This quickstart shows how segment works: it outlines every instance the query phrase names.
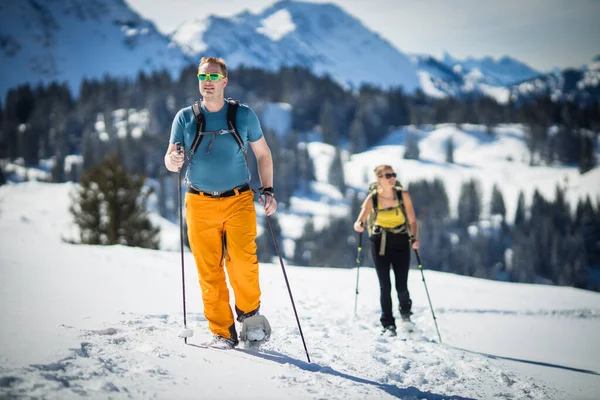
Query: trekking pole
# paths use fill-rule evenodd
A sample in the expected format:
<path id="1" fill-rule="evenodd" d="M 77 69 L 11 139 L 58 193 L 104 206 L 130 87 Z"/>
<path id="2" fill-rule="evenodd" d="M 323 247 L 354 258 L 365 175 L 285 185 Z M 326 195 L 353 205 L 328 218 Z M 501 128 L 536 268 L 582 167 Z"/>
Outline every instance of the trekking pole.
<path id="1" fill-rule="evenodd" d="M 360 256 L 362 249 L 362 232 L 360 232 L 359 235 L 359 245 L 358 245 L 356 262 L 357 264 L 356 285 L 355 297 L 354 310 L 354 315 L 357 316 L 357 302 L 359 291 L 359 278 L 360 260 Z"/>
<path id="2" fill-rule="evenodd" d="M 437 320 L 433 309 L 428 290 L 426 283 L 425 277 L 423 271 L 422 265 L 419 252 L 418 249 L 414 249 L 415 254 L 416 254 L 418 265 L 418 267 L 421 272 L 422 280 L 424 284 L 427 296 L 435 325 L 438 336 L 440 343 L 442 343 L 440 332 L 438 328 Z M 410 242 L 414 241 L 413 237 Z"/>
<path id="3" fill-rule="evenodd" d="M 184 258 L 184 239 L 183 228 L 182 205 L 182 195 L 181 174 L 182 168 L 180 168 L 177 175 L 178 187 L 178 203 L 179 213 L 180 235 L 181 270 L 182 278 L 183 308 L 184 330 L 178 335 L 184 338 L 185 345 L 187 343 L 187 338 L 193 336 L 193 331 L 187 328 L 186 307 L 185 279 Z M 181 143 L 176 143 L 177 153 L 181 153 Z"/>
<path id="4" fill-rule="evenodd" d="M 267 219 L 272 237 L 275 245 L 276 250 L 282 269 L 285 280 L 290 297 L 295 316 L 304 347 L 307 357 L 308 362 L 311 363 L 310 358 L 302 330 L 299 318 L 296 309 L 293 297 L 288 279 L 280 252 L 278 244 L 271 221 L 270 216 L 267 215 Z M 266 202 L 266 194 L 265 197 Z"/>

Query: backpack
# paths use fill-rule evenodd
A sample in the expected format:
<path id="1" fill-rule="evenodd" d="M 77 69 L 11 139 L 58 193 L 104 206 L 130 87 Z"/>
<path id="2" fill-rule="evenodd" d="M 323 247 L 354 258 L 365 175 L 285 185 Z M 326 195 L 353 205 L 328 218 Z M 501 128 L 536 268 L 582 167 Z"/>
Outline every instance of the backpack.
<path id="1" fill-rule="evenodd" d="M 372 194 L 371 201 L 372 199 L 372 209 L 367 217 L 366 224 L 366 228 L 369 238 L 372 240 L 382 235 L 381 245 L 379 255 L 385 255 L 385 236 L 387 232 L 396 233 L 400 233 L 409 232 L 407 216 L 403 201 L 402 192 L 403 188 L 399 181 L 396 181 L 394 188 L 394 194 L 399 204 L 398 208 L 399 208 L 404 217 L 404 223 L 395 228 L 383 228 L 375 224 L 378 212 L 378 195 L 377 191 L 378 187 L 378 183 L 374 182 L 369 185 L 369 194 Z"/>
<path id="2" fill-rule="evenodd" d="M 205 118 L 202 110 L 200 101 L 196 101 L 192 106 L 192 110 L 194 114 L 196 122 L 196 134 L 191 146 L 189 158 L 191 160 L 194 154 L 201 142 L 204 136 L 209 135 L 213 135 L 212 141 L 216 135 L 227 134 L 232 134 L 245 157 L 247 157 L 247 152 L 237 128 L 236 117 L 239 104 L 239 101 L 228 98 L 227 100 L 229 105 L 227 113 L 227 124 L 230 129 L 228 130 L 222 130 L 215 132 L 205 132 Z M 207 154 L 210 153 L 210 144 L 209 146 Z"/>

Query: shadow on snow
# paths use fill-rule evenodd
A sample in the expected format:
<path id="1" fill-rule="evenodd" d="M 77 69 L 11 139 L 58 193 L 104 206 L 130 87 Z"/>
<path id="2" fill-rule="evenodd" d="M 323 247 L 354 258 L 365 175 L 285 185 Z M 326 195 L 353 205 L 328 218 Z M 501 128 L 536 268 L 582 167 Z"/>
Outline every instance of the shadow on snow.
<path id="1" fill-rule="evenodd" d="M 471 398 L 451 395 L 445 395 L 428 392 L 424 392 L 414 387 L 400 388 L 394 385 L 382 383 L 341 372 L 327 366 L 322 366 L 318 364 L 305 362 L 274 351 L 266 350 L 256 351 L 237 348 L 236 351 L 281 364 L 291 364 L 303 370 L 311 372 L 318 372 L 346 379 L 358 383 L 372 386 L 382 390 L 391 395 L 398 398 L 413 397 L 421 399 L 434 400 L 448 399 L 449 400 L 471 400 Z M 201 348 L 205 348 L 191 343 L 190 346 Z"/>

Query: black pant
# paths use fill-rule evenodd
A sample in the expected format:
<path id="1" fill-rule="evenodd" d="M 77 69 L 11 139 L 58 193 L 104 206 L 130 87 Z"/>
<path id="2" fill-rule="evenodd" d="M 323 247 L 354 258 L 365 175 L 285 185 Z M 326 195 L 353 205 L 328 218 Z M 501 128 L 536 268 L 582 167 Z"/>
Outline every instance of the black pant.
<path id="1" fill-rule="evenodd" d="M 408 273 L 410 262 L 410 245 L 407 233 L 394 234 L 386 231 L 386 242 L 385 255 L 379 256 L 381 240 L 381 235 L 372 237 L 371 250 L 380 285 L 380 300 L 382 313 L 380 320 L 384 327 L 391 326 L 395 326 L 395 322 L 392 309 L 390 265 L 394 271 L 395 281 L 395 285 L 399 301 L 399 308 L 401 315 L 410 315 L 412 303 L 407 286 Z"/>

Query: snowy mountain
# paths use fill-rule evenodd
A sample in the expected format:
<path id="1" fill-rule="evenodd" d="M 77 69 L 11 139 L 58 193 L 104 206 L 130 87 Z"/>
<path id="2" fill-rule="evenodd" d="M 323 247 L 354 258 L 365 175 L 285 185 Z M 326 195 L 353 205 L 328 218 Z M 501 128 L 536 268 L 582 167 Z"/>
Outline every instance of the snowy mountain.
<path id="1" fill-rule="evenodd" d="M 533 78 L 541 74 L 526 64 L 511 57 L 505 56 L 496 60 L 491 57 L 485 57 L 480 59 L 469 57 L 463 60 L 456 59 L 446 52 L 440 61 L 453 69 L 456 73 L 464 75 L 477 75 L 481 77 L 481 82 L 491 85 L 498 86 L 507 86 L 513 83 Z"/>
<path id="2" fill-rule="evenodd" d="M 463 93 L 483 92 L 505 102 L 508 96 L 507 84 L 540 74 L 520 61 L 506 56 L 496 61 L 492 58 L 457 60 L 447 54 L 441 61 L 429 56 L 408 56 L 334 4 L 319 4 L 294 1 L 280 1 L 260 14 L 244 12 L 230 18 L 225 18 L 210 16 L 185 23 L 171 35 L 171 39 L 176 43 L 192 58 L 198 58 L 206 54 L 214 54 L 226 58 L 232 67 L 243 65 L 274 70 L 282 66 L 303 66 L 318 74 L 328 74 L 343 84 L 356 88 L 365 83 L 384 87 L 403 86 L 408 92 L 418 88 L 433 97 L 457 96 Z M 375 73 L 372 68 L 365 68 L 366 60 L 377 60 Z"/>
<path id="3" fill-rule="evenodd" d="M 9 88 L 25 83 L 67 82 L 76 94 L 83 78 L 101 78 L 105 75 L 120 77 L 133 77 L 140 71 L 150 72 L 166 68 L 175 78 L 185 64 L 196 63 L 199 57 L 209 54 L 225 57 L 232 68 L 242 65 L 274 70 L 284 66 L 302 66 L 319 75 L 327 74 L 342 84 L 356 88 L 365 83 L 386 88 L 400 86 L 411 92 L 419 87 L 425 94 L 435 97 L 458 96 L 467 93 L 484 93 L 504 103 L 508 100 L 513 82 L 523 82 L 512 88 L 512 94 L 540 94 L 549 90 L 554 96 L 599 97 L 599 64 L 597 60 L 578 70 L 569 70 L 543 75 L 523 63 L 508 56 L 496 60 L 489 57 L 459 60 L 446 53 L 440 60 L 428 55 L 407 55 L 336 5 L 283 0 L 258 14 L 243 12 L 230 18 L 210 16 L 185 23 L 167 38 L 156 30 L 153 23 L 142 18 L 122 0 L 66 0 L 28 1 L 8 0 L 0 3 L 0 96 L 4 96 Z"/>
<path id="4" fill-rule="evenodd" d="M 167 38 L 158 32 L 152 23 L 140 17 L 122 0 L 49 0 L 45 2 L 9 0 L 0 4 L 0 72 L 3 78 L 0 84 L 0 95 L 4 95 L 9 88 L 25 83 L 67 82 L 76 94 L 82 78 L 102 78 L 105 74 L 118 77 L 133 77 L 140 71 L 150 72 L 166 68 L 175 78 L 183 67 L 208 54 L 225 57 L 232 69 L 242 65 L 274 70 L 284 66 L 303 66 L 318 75 L 327 74 L 344 85 L 356 88 L 365 83 L 386 88 L 400 86 L 411 92 L 418 88 L 432 97 L 458 96 L 464 93 L 483 92 L 503 102 L 508 100 L 507 84 L 533 77 L 538 73 L 517 60 L 507 57 L 496 61 L 490 58 L 457 60 L 446 54 L 441 61 L 426 55 L 409 57 L 336 5 L 283 0 L 259 14 L 243 12 L 230 18 L 208 16 L 185 23 Z M 367 66 L 367 60 L 376 60 L 376 71 Z"/>
<path id="5" fill-rule="evenodd" d="M 153 23 L 140 17 L 122 0 L 55 0 L 35 1 L 5 0 L 0 3 L 0 91 L 3 98 L 8 88 L 25 83 L 36 84 L 40 82 L 47 83 L 52 81 L 67 82 L 76 94 L 82 78 L 101 78 L 106 74 L 118 77 L 135 77 L 139 71 L 151 72 L 160 69 L 165 69 L 176 76 L 184 65 L 189 64 L 186 56 L 157 31 Z"/>
<path id="6" fill-rule="evenodd" d="M 208 54 L 224 57 L 232 68 L 242 65 L 275 70 L 282 66 L 304 66 L 319 75 L 328 74 L 335 79 L 352 87 L 357 87 L 364 83 L 387 87 L 400 85 L 410 92 L 419 86 L 416 67 L 405 54 L 399 51 L 386 40 L 368 29 L 358 20 L 334 4 L 320 4 L 292 1 L 281 1 L 259 14 L 244 12 L 229 18 L 210 16 L 185 23 L 172 34 L 172 40 L 183 48 L 190 57 L 195 58 Z"/>
<path id="7" fill-rule="evenodd" d="M 590 62 L 577 69 L 570 69 L 560 70 L 518 83 L 511 88 L 512 94 L 517 97 L 538 96 L 548 94 L 555 100 L 567 99 L 588 102 L 591 100 L 600 100 L 600 54 Z"/>
<path id="8" fill-rule="evenodd" d="M 258 351 L 241 347 L 236 350 L 214 350 L 200 347 L 211 338 L 205 318 L 192 254 L 185 252 L 185 279 L 188 327 L 195 331 L 187 346 L 177 335 L 183 326 L 181 261 L 179 251 L 158 251 L 118 246 L 85 246 L 65 243 L 61 237 L 69 237 L 73 227 L 68 210 L 71 184 L 24 183 L 0 186 L 0 398 L 107 399 L 408 399 L 496 399 L 593 400 L 600 392 L 600 349 L 594 345 L 600 325 L 600 294 L 571 288 L 496 282 L 426 270 L 424 274 L 443 342 L 439 342 L 419 270 L 410 270 L 409 283 L 418 332 L 406 340 L 379 336 L 379 298 L 376 274 L 372 268 L 307 268 L 285 265 L 311 362 L 307 360 L 280 265 L 261 264 L 262 313 L 269 318 L 273 331 L 271 341 Z M 162 235 L 177 242 L 179 229 L 175 225 Z M 359 294 L 355 294 L 357 275 Z"/>
<path id="9" fill-rule="evenodd" d="M 540 75 L 540 73 L 521 62 L 506 56 L 496 60 L 490 57 L 480 59 L 470 58 L 458 60 L 446 53 L 441 59 L 428 55 L 412 55 L 413 62 L 418 66 L 419 72 L 421 89 L 430 96 L 439 98 L 449 96 L 458 96 L 470 93 L 481 93 L 489 96 L 501 103 L 507 103 L 510 94 L 509 85 L 527 79 Z"/>

